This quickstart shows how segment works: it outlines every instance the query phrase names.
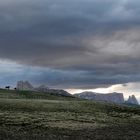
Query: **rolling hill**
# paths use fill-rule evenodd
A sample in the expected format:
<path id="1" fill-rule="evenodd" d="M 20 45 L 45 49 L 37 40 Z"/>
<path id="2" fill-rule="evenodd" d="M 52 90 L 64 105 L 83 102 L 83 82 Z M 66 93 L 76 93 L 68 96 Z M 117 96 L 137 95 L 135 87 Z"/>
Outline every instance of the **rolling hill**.
<path id="1" fill-rule="evenodd" d="M 35 92 L 31 91 L 25 91 L 3 90 L 1 88 L 0 93 L 0 139 L 3 140 L 65 140 L 112 140 L 119 140 L 117 139 L 126 140 L 139 140 L 140 136 L 140 107 L 134 107 L 122 106 L 114 104 L 101 102 L 84 100 L 80 99 L 70 96 L 65 96 L 57 94 Z"/>

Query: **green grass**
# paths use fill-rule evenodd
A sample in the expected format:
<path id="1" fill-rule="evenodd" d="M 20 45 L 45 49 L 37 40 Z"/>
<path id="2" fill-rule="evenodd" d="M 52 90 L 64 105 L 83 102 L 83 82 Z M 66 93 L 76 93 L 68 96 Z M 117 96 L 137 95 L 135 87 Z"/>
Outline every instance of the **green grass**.
<path id="1" fill-rule="evenodd" d="M 64 96 L 60 95 L 61 94 L 56 95 L 49 93 L 44 93 L 32 91 L 26 91 L 10 90 L 0 89 L 0 98 L 9 99 L 42 99 L 57 100 L 77 100 L 77 98 Z"/>
<path id="2" fill-rule="evenodd" d="M 0 140 L 120 140 L 139 140 L 140 136 L 140 107 L 133 107 L 121 106 L 113 104 L 102 103 L 98 102 L 82 100 L 77 99 L 77 98 L 58 96 L 45 93 L 41 93 L 25 91 L 12 91 L 0 90 Z"/>

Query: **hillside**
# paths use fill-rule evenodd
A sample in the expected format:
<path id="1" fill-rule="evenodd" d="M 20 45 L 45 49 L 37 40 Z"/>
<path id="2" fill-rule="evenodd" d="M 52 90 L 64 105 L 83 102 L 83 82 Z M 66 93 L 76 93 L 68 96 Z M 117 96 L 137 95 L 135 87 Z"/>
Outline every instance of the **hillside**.
<path id="1" fill-rule="evenodd" d="M 66 97 L 62 96 L 36 92 L 26 91 L 14 91 L 0 90 L 0 139 L 3 140 L 49 140 L 95 140 L 116 140 L 120 139 L 129 140 L 139 140 L 140 134 L 140 107 L 130 107 L 92 101 L 82 100 L 72 97 Z"/>
<path id="2" fill-rule="evenodd" d="M 59 100 L 73 100 L 77 99 L 76 100 L 78 99 L 73 96 L 63 95 L 62 95 L 58 93 L 57 95 L 57 93 L 53 93 L 49 92 L 49 93 L 30 91 L 25 91 L 27 90 L 23 91 L 15 90 L 10 90 L 0 89 L 0 100 L 1 98 L 6 99 L 43 99 L 56 100 L 54 99 Z"/>

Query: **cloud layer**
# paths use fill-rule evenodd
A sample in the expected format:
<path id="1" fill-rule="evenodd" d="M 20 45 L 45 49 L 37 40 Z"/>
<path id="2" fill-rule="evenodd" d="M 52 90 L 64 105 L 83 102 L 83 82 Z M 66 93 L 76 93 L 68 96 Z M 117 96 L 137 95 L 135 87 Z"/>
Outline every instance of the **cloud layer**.
<path id="1" fill-rule="evenodd" d="M 31 1 L 23 0 L 20 1 L 16 0 L 6 0 L 4 1 L 0 0 L 0 59 L 9 60 L 23 65 L 34 66 L 38 66 L 45 70 L 41 70 L 39 75 L 34 76 L 30 79 L 36 79 L 38 76 L 39 82 L 44 82 L 51 81 L 52 85 L 58 86 L 60 83 L 62 87 L 71 88 L 91 88 L 131 82 L 136 82 L 140 81 L 140 76 L 139 72 L 140 68 L 139 61 L 140 63 L 140 19 L 140 12 L 139 8 L 140 4 L 139 0 L 103 0 L 59 0 L 29 0 Z"/>

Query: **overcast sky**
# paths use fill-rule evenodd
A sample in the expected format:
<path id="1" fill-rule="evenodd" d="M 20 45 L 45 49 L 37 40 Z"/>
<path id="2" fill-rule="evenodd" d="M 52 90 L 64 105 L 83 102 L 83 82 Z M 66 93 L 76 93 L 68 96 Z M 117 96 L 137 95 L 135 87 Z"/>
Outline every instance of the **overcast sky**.
<path id="1" fill-rule="evenodd" d="M 69 89 L 86 89 L 84 90 L 99 88 L 108 88 L 115 85 L 121 85 L 125 89 L 127 93 L 131 91 L 136 92 L 140 92 L 139 88 L 140 76 L 140 1 L 138 0 L 0 0 L 0 83 L 3 87 L 4 84 L 15 84 L 17 80 L 28 80 L 37 85 L 40 84 L 46 84 L 51 87 Z M 134 86 L 129 86 L 133 84 Z"/>

